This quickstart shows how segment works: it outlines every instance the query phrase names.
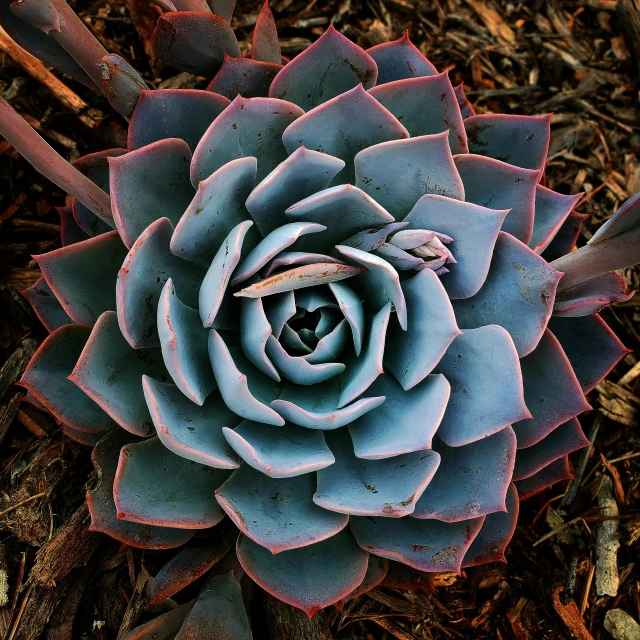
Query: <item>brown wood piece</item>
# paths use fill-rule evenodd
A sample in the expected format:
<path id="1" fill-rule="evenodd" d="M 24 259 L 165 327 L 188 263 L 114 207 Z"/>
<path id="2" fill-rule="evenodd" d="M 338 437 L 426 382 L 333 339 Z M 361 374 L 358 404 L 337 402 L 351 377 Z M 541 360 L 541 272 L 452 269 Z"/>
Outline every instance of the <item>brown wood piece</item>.
<path id="1" fill-rule="evenodd" d="M 333 639 L 330 629 L 327 614 L 322 610 L 316 613 L 311 619 L 302 611 L 278 600 L 264 591 L 262 595 L 263 606 L 268 625 L 268 631 L 270 640 L 327 640 Z"/>
<path id="2" fill-rule="evenodd" d="M 616 10 L 619 18 L 620 25 L 623 31 L 628 48 L 633 57 L 640 73 L 640 0 L 619 0 Z"/>

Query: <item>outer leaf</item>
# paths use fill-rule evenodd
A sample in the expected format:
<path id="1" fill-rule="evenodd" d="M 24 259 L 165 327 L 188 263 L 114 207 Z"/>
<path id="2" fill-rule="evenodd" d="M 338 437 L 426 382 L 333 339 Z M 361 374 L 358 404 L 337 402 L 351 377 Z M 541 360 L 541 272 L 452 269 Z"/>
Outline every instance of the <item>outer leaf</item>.
<path id="1" fill-rule="evenodd" d="M 516 436 L 509 426 L 501 431 L 467 446 L 453 447 L 443 446 L 439 440 L 434 448 L 441 458 L 437 472 L 415 507 L 413 518 L 428 519 L 433 518 L 447 522 L 458 522 L 500 511 L 506 511 L 506 496 L 513 471 L 516 454 Z"/>
<path id="2" fill-rule="evenodd" d="M 518 420 L 531 416 L 525 404 L 520 366 L 514 344 L 506 330 L 496 325 L 489 325 L 473 330 L 468 330 L 456 338 L 436 368 L 436 372 L 444 374 L 451 385 L 451 397 L 437 435 L 450 447 L 457 447 L 474 442 L 498 432 Z"/>
<path id="3" fill-rule="evenodd" d="M 40 321 L 44 326 L 48 332 L 52 332 L 61 327 L 72 323 L 72 321 L 62 307 L 60 303 L 51 290 L 42 276 L 36 283 L 29 288 L 19 291 L 28 301 Z"/>
<path id="4" fill-rule="evenodd" d="M 141 379 L 144 374 L 168 382 L 168 376 L 159 349 L 134 349 L 129 345 L 120 332 L 115 312 L 105 312 L 98 320 L 84 349 L 69 379 L 81 389 L 110 415 L 118 424 L 131 433 L 141 436 L 151 435 L 154 431 L 143 393 Z"/>
<path id="5" fill-rule="evenodd" d="M 335 175 L 345 166 L 344 161 L 327 154 L 309 150 L 302 146 L 294 151 L 290 156 L 276 167 L 253 191 L 246 200 L 246 206 L 263 237 L 288 222 L 285 213 L 292 205 L 326 188 Z"/>
<path id="6" fill-rule="evenodd" d="M 401 38 L 397 40 L 380 44 L 365 50 L 374 60 L 378 68 L 378 76 L 376 84 L 378 86 L 398 80 L 416 77 L 437 75 L 436 69 L 410 40 L 406 31 Z"/>
<path id="7" fill-rule="evenodd" d="M 453 306 L 459 326 L 463 329 L 479 327 L 489 324 L 499 324 L 508 330 L 521 358 L 532 352 L 541 338 L 552 311 L 557 286 L 562 274 L 557 271 L 523 244 L 508 234 L 501 232 L 498 237 L 489 273 L 484 284 L 478 293 L 472 298 L 454 301 Z"/>
<path id="8" fill-rule="evenodd" d="M 475 204 L 496 209 L 510 209 L 503 223 L 502 230 L 510 234 L 526 244 L 530 242 L 533 233 L 537 184 L 541 176 L 541 171 L 520 168 L 494 159 L 472 154 L 464 154 L 455 157 L 455 163 L 464 184 L 465 199 Z"/>
<path id="9" fill-rule="evenodd" d="M 443 417 L 450 393 L 450 385 L 443 375 L 431 375 L 410 390 L 405 392 L 392 376 L 387 374 L 378 378 L 370 388 L 370 393 L 379 394 L 386 399 L 383 405 L 375 410 L 360 417 L 348 426 L 354 445 L 355 455 L 360 458 L 369 459 L 387 458 L 414 451 L 419 451 L 431 448 L 432 439 Z"/>
<path id="10" fill-rule="evenodd" d="M 297 104 L 305 110 L 309 110 L 338 96 L 359 85 L 369 88 L 375 84 L 377 76 L 377 68 L 373 59 L 359 47 L 342 35 L 331 25 L 318 40 L 284 67 L 273 81 L 269 93 L 270 97 L 288 100 Z"/>
<path id="11" fill-rule="evenodd" d="M 229 104 L 229 99 L 213 92 L 213 88 L 208 91 L 186 89 L 159 89 L 155 90 L 142 90 L 131 118 L 128 130 L 128 148 L 137 149 L 166 138 L 179 138 L 186 142 L 192 152 L 211 123 Z"/>
<path id="12" fill-rule="evenodd" d="M 244 58 L 235 58 L 225 54 L 222 66 L 206 89 L 221 95 L 232 101 L 238 95 L 248 98 L 261 97 L 267 97 L 269 93 L 269 88 L 274 78 L 282 68 L 282 64 L 277 64 Z"/>
<path id="13" fill-rule="evenodd" d="M 596 244 L 610 238 L 625 232 L 630 231 L 638 226 L 640 215 L 640 191 L 625 202 L 606 223 L 602 225 L 589 241 L 589 244 Z"/>
<path id="14" fill-rule="evenodd" d="M 122 640 L 173 640 L 193 605 L 193 600 L 139 626 L 121 636 Z"/>
<path id="15" fill-rule="evenodd" d="M 461 200 L 465 197 L 462 181 L 455 166 L 447 138 L 448 133 L 441 133 L 382 143 L 365 149 L 356 155 L 355 160 L 356 185 L 371 196 L 398 220 L 402 219 L 411 211 L 418 200 L 428 192 Z"/>
<path id="16" fill-rule="evenodd" d="M 142 442 L 125 445 L 121 451 L 113 489 L 114 500 L 117 510 L 117 517 L 128 521 L 157 526 L 166 526 L 182 529 L 200 529 L 214 526 L 225 517 L 213 495 L 214 488 L 221 485 L 229 476 L 230 471 L 211 468 L 175 455 L 167 450 L 158 438 L 151 438 Z"/>
<path id="17" fill-rule="evenodd" d="M 518 448 L 529 447 L 539 442 L 560 424 L 591 408 L 583 394 L 581 387 L 560 344 L 550 331 L 546 330 L 537 348 L 530 354 L 521 360 L 522 373 L 524 382 L 525 401 L 533 414 L 532 418 L 521 421 L 513 425 L 518 439 Z"/>
<path id="18" fill-rule="evenodd" d="M 481 528 L 484 518 L 478 518 L 456 523 L 445 523 L 434 520 L 417 520 L 412 518 L 352 517 L 350 521 L 351 529 L 359 545 L 377 555 L 401 562 L 421 571 L 452 571 L 459 572 L 464 555 Z"/>
<path id="19" fill-rule="evenodd" d="M 421 451 L 379 460 L 363 460 L 354 456 L 351 441 L 346 433 L 336 431 L 327 435 L 329 444 L 335 456 L 335 464 L 319 471 L 317 490 L 313 497 L 314 502 L 325 509 L 351 515 L 372 516 L 385 516 L 395 518 L 400 518 L 413 512 L 418 500 L 436 472 L 440 459 L 437 453 L 430 451 Z"/>
<path id="20" fill-rule="evenodd" d="M 212 640 L 251 640 L 252 636 L 250 625 L 244 605 L 241 588 L 232 571 L 224 575 L 216 575 L 209 579 L 204 589 L 200 593 L 193 607 L 175 640 L 197 640 L 201 638 L 206 638 Z"/>
<path id="21" fill-rule="evenodd" d="M 162 383 L 143 375 L 142 384 L 146 401 L 159 437 L 164 446 L 179 456 L 215 468 L 230 469 L 239 467 L 239 459 L 229 446 L 222 432 L 222 427 L 234 428 L 242 420 L 227 408 L 218 392 L 213 392 L 201 406 L 195 405 L 174 385 Z"/>
<path id="22" fill-rule="evenodd" d="M 288 550 L 315 544 L 333 536 L 345 527 L 348 520 L 347 516 L 322 509 L 311 502 L 316 486 L 314 474 L 306 474 L 291 478 L 271 478 L 243 464 L 216 493 L 219 503 L 240 530 L 260 545 L 275 554 Z M 242 565 L 251 574 L 240 557 Z"/>
<path id="23" fill-rule="evenodd" d="M 207 0 L 207 3 L 213 13 L 223 18 L 226 22 L 230 24 L 235 6 L 237 0 Z"/>
<path id="24" fill-rule="evenodd" d="M 590 445 L 584 434 L 579 422 L 576 418 L 572 418 L 558 427 L 538 443 L 530 447 L 518 450 L 513 477 L 514 480 L 522 480 L 530 477 L 548 465 L 576 450 Z"/>
<path id="25" fill-rule="evenodd" d="M 461 111 L 462 117 L 466 119 L 471 116 L 476 115 L 475 109 L 468 99 L 465 94 L 464 87 L 464 82 L 454 87 L 454 91 Z"/>
<path id="26" fill-rule="evenodd" d="M 156 56 L 167 65 L 179 70 L 211 78 L 222 66 L 225 53 L 238 58 L 240 51 L 234 32 L 226 21 L 214 14 L 197 11 L 180 11 L 163 14 L 158 20 L 153 36 L 153 46 Z"/>
<path id="27" fill-rule="evenodd" d="M 247 464 L 272 478 L 289 478 L 318 470 L 333 464 L 335 460 L 320 431 L 301 428 L 293 425 L 282 427 L 275 427 L 245 420 L 235 429 L 223 428 L 223 433 L 232 447 Z"/>
<path id="28" fill-rule="evenodd" d="M 497 114 L 485 114 L 468 117 L 465 121 L 465 126 L 469 140 L 469 152 L 483 155 L 525 168 L 538 170 L 544 167 L 547 154 L 550 136 L 550 123 L 551 115 L 545 116 L 529 116 Z"/>
<path id="29" fill-rule="evenodd" d="M 351 182 L 353 178 L 353 160 L 356 154 L 364 148 L 378 143 L 410 137 L 407 131 L 395 117 L 363 89 L 362 85 L 358 85 L 306 113 L 294 123 L 287 128 L 283 135 L 283 142 L 289 153 L 302 146 L 331 154 L 345 161 L 346 166 L 339 175 L 342 181 Z M 293 63 L 289 63 L 281 73 L 285 73 Z M 353 113 L 358 113 L 358 118 L 354 120 Z"/>
<path id="30" fill-rule="evenodd" d="M 114 231 L 34 257 L 40 268 L 47 284 L 62 306 L 63 310 L 74 322 L 90 327 L 104 311 L 116 309 L 115 287 L 118 270 L 126 255 L 126 250 L 119 237 L 118 232 Z M 99 281 L 100 287 L 95 286 Z"/>
<path id="31" fill-rule="evenodd" d="M 247 574 L 259 585 L 279 599 L 306 612 L 310 617 L 321 609 L 344 598 L 362 582 L 367 570 L 368 554 L 357 545 L 349 531 L 345 529 L 333 537 L 313 545 L 272 555 L 269 551 L 244 536 L 239 537 L 237 548 L 238 557 Z"/>
<path id="32" fill-rule="evenodd" d="M 563 318 L 555 316 L 550 319 L 549 328 L 559 341 L 584 392 L 588 393 L 607 375 L 624 355 L 630 352 L 621 342 L 600 316 L 596 315 L 577 318 Z"/>
<path id="33" fill-rule="evenodd" d="M 258 16 L 255 26 L 253 35 L 251 55 L 252 59 L 276 64 L 280 64 L 282 60 L 275 21 L 267 0 Z"/>
<path id="34" fill-rule="evenodd" d="M 220 335 L 215 330 L 211 330 L 209 337 L 209 352 L 215 378 L 222 396 L 227 406 L 235 413 L 243 418 L 280 426 L 284 425 L 284 419 L 266 404 L 275 398 L 279 392 L 279 386 L 251 365 L 237 348 L 233 353 L 229 350 Z M 243 369 L 238 369 L 237 362 Z"/>
<path id="35" fill-rule="evenodd" d="M 369 92 L 406 127 L 412 137 L 434 134 L 445 133 L 453 153 L 468 153 L 467 136 L 455 92 L 448 76 L 448 69 L 440 74 L 427 74 L 429 77 L 417 77 L 399 80 L 376 86 Z"/>
<path id="36" fill-rule="evenodd" d="M 238 96 L 213 122 L 203 136 L 194 153 L 191 169 L 191 181 L 196 185 L 228 162 L 236 158 L 252 156 L 258 157 L 257 179 L 261 180 L 287 157 L 287 150 L 283 145 L 282 135 L 289 125 L 304 112 L 299 107 L 289 102 L 267 98 L 245 98 Z"/>
<path id="37" fill-rule="evenodd" d="M 559 293 L 556 297 L 553 311 L 555 315 L 577 317 L 591 315 L 598 312 L 610 304 L 626 302 L 632 298 L 635 292 L 631 291 L 627 294 L 627 283 L 623 277 L 614 272 L 608 272 L 581 282 L 570 288 Z"/>
<path id="38" fill-rule="evenodd" d="M 28 389 L 42 405 L 60 421 L 74 430 L 84 433 L 97 433 L 104 432 L 116 426 L 110 418 L 99 406 L 68 379 L 90 335 L 89 329 L 76 325 L 70 324 L 57 329 L 43 342 L 30 361 L 20 381 L 20 385 Z"/>
<path id="39" fill-rule="evenodd" d="M 60 218 L 60 234 L 62 247 L 86 240 L 91 236 L 85 232 L 75 219 L 72 206 L 54 207 Z M 90 212 L 94 219 L 98 221 L 103 222 L 92 213 Z"/>
<path id="40" fill-rule="evenodd" d="M 538 184 L 536 188 L 535 201 L 535 216 L 533 233 L 528 245 L 537 253 L 541 254 L 549 245 L 572 212 L 574 207 L 584 194 L 564 195 Z"/>
<path id="41" fill-rule="evenodd" d="M 146 549 L 169 549 L 183 545 L 196 533 L 192 530 L 158 527 L 129 522 L 116 518 L 116 509 L 113 498 L 113 485 L 121 449 L 126 444 L 139 441 L 123 430 L 117 429 L 112 431 L 99 442 L 93 452 L 91 458 L 98 477 L 98 483 L 95 489 L 87 492 L 86 498 L 91 517 L 91 525 L 89 530 L 101 532 L 129 546 Z M 144 639 L 144 635 L 133 636 L 133 640 Z"/>
<path id="42" fill-rule="evenodd" d="M 389 562 L 385 559 L 369 554 L 369 560 L 366 573 L 364 578 L 359 586 L 338 602 L 334 603 L 337 609 L 342 612 L 346 603 L 367 592 L 374 588 L 384 580 L 388 570 Z"/>
<path id="43" fill-rule="evenodd" d="M 454 242 L 450 244 L 452 253 L 457 262 L 451 267 L 451 272 L 440 280 L 451 300 L 468 298 L 475 295 L 485 282 L 499 231 L 508 210 L 499 211 L 437 195 L 426 195 L 420 199 L 404 221 L 408 223 L 408 229 L 426 229 L 436 231 L 454 238 Z"/>
<path id="44" fill-rule="evenodd" d="M 543 256 L 546 260 L 550 262 L 559 258 L 571 252 L 575 246 L 583 223 L 589 216 L 588 214 L 580 214 L 573 210 L 569 215 L 554 238 L 549 245 L 544 251 Z"/>
<path id="45" fill-rule="evenodd" d="M 407 307 L 409 330 L 403 331 L 393 324 L 389 334 L 389 344 L 385 354 L 385 365 L 406 391 L 419 383 L 433 370 L 455 338 L 462 333 L 458 328 L 451 304 L 443 286 L 433 271 L 425 269 L 402 283 L 402 289 Z"/>
<path id="46" fill-rule="evenodd" d="M 167 218 L 160 218 L 149 225 L 137 239 L 131 248 L 118 274 L 116 288 L 118 319 L 121 330 L 127 341 L 135 348 L 159 346 L 160 341 L 157 333 L 158 303 L 162 289 L 169 278 L 176 284 L 182 296 L 191 307 L 196 306 L 198 286 L 202 278 L 202 270 L 196 265 L 173 255 L 170 251 L 170 240 L 173 233 L 173 226 Z"/>
<path id="47" fill-rule="evenodd" d="M 116 158 L 110 158 L 111 186 L 111 194 L 114 217 L 118 230 L 126 246 L 131 248 L 135 241 L 150 224 L 163 217 L 168 218 L 173 224 L 177 223 L 193 197 L 194 191 L 189 181 L 189 167 L 191 159 L 191 152 L 186 142 L 179 139 L 171 138 L 156 142 Z"/>
<path id="48" fill-rule="evenodd" d="M 515 531 L 519 509 L 519 500 L 517 491 L 513 482 L 509 487 L 506 500 L 506 512 L 491 513 L 486 517 L 482 527 L 466 553 L 462 564 L 463 568 L 491 562 L 506 562 L 504 552 Z"/>
<path id="49" fill-rule="evenodd" d="M 388 561 L 388 569 L 387 574 L 381 584 L 381 586 L 385 587 L 412 590 L 417 589 L 425 591 L 435 592 L 434 579 L 434 574 L 417 570 L 400 562 Z"/>
<path id="50" fill-rule="evenodd" d="M 520 499 L 524 500 L 536 494 L 550 486 L 556 483 L 574 478 L 567 456 L 565 456 L 545 467 L 535 474 L 525 479 L 515 483 Z"/>

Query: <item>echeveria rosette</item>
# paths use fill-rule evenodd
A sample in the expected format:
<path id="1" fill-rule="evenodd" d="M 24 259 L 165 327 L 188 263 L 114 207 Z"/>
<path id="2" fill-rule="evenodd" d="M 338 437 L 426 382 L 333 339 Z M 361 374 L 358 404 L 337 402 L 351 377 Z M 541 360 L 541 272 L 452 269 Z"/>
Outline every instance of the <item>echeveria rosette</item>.
<path id="1" fill-rule="evenodd" d="M 79 202 L 61 214 L 70 228 L 64 248 L 36 257 L 44 277 L 26 294 L 51 334 L 30 363 L 22 383 L 81 443 L 96 444 L 93 456 L 101 485 L 88 495 L 93 528 L 133 546 L 159 550 L 186 545 L 154 580 L 153 597 L 159 602 L 209 570 L 205 588 L 194 606 L 173 610 L 161 624 L 198 629 L 227 608 L 236 639 L 249 636 L 236 578 L 243 571 L 275 596 L 310 613 L 382 583 L 391 560 L 419 572 L 458 571 L 463 567 L 501 559 L 516 524 L 519 499 L 569 476 L 568 454 L 588 444 L 575 417 L 590 408 L 584 397 L 627 351 L 594 310 L 625 295 L 618 276 L 595 272 L 556 295 L 563 274 L 540 254 L 567 254 L 575 244 L 575 196 L 563 196 L 541 185 L 549 137 L 549 117 L 474 115 L 463 94 L 405 38 L 364 51 L 330 28 L 315 44 L 276 73 L 265 96 L 226 98 L 212 91 L 172 90 L 143 92 L 131 117 L 128 149 L 105 152 L 78 167 L 95 182 L 110 189 L 113 231 L 99 225 Z M 634 207 L 602 234 L 600 245 L 633 231 Z"/>

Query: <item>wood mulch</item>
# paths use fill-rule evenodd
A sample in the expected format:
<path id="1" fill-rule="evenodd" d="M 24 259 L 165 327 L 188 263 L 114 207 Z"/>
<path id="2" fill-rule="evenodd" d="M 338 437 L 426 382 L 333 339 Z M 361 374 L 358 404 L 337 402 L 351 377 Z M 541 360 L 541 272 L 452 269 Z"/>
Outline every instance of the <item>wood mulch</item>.
<path id="1" fill-rule="evenodd" d="M 640 430 L 640 297 L 606 311 L 603 316 L 632 351 L 588 398 L 595 410 L 580 418 L 595 446 L 572 455 L 576 480 L 559 484 L 523 503 L 518 528 L 507 554 L 507 564 L 494 564 L 436 577 L 436 593 L 377 588 L 347 605 L 341 614 L 334 607 L 308 621 L 297 611 L 256 592 L 252 611 L 256 639 L 300 640 L 359 639 L 539 639 L 640 638 L 640 628 L 632 625 L 640 616 Z M 478 112 L 553 113 L 547 185 L 563 193 L 587 192 L 577 210 L 590 215 L 583 229 L 583 242 L 629 196 L 640 190 L 640 82 L 640 5 L 638 0 L 338 0 L 272 0 L 285 56 L 297 55 L 332 23 L 364 47 L 398 37 L 404 30 L 440 70 L 447 68 L 454 84 L 463 81 Z M 20 401 L 24 392 L 14 385 L 45 333 L 17 291 L 34 283 L 40 273 L 30 256 L 59 247 L 60 225 L 54 207 L 64 205 L 66 195 L 32 170 L 9 144 L 0 140 L 0 559 L 0 637 L 9 640 L 115 639 L 153 612 L 144 599 L 150 578 L 166 558 L 166 553 L 134 551 L 89 530 L 83 491 L 95 481 L 88 448 L 67 440 L 51 417 Z M 125 145 L 125 124 L 98 95 L 67 78 L 53 74 L 19 50 L 0 31 L 0 93 L 70 161 L 87 152 Z M 158 11 L 144 0 L 76 0 L 72 4 L 109 50 L 124 55 L 153 87 L 205 87 L 204 79 L 166 69 L 151 59 L 150 36 Z M 257 0 L 238 0 L 235 25 L 246 51 L 260 4 Z M 638 270 L 628 269 L 624 274 L 632 288 L 638 289 Z"/>

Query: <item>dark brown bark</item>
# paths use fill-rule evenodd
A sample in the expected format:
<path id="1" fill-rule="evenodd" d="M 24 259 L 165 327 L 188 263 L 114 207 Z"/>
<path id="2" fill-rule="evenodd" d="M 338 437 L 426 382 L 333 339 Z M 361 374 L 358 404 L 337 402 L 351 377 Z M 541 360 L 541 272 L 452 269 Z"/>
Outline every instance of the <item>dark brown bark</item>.
<path id="1" fill-rule="evenodd" d="M 265 592 L 262 596 L 263 607 L 268 627 L 268 634 L 269 640 L 326 640 L 333 640 L 327 615 L 324 611 L 319 611 L 310 619 L 303 611 L 279 601 Z"/>

